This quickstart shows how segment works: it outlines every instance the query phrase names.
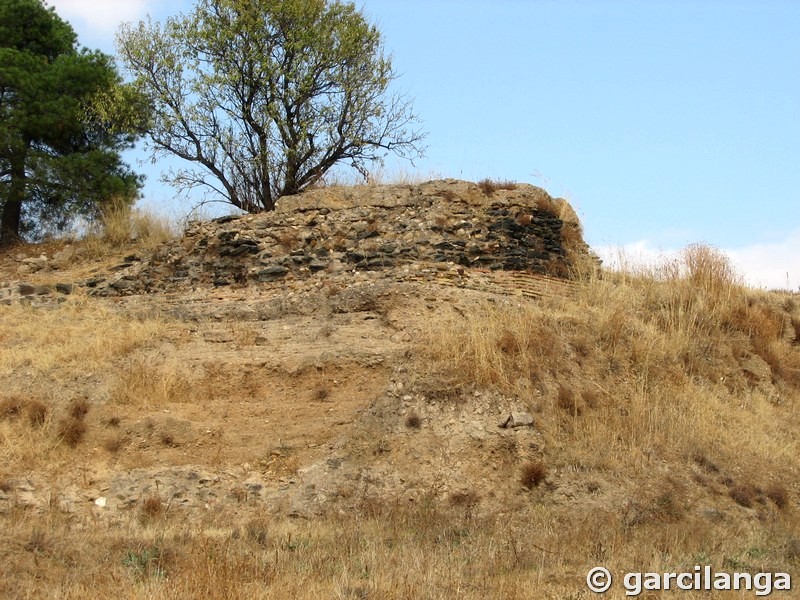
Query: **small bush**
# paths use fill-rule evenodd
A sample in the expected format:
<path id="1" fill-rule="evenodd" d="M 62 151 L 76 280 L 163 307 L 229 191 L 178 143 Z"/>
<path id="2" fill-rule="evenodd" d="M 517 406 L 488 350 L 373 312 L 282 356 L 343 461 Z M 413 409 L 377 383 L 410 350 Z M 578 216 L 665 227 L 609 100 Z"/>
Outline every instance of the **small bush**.
<path id="1" fill-rule="evenodd" d="M 521 473 L 520 482 L 526 489 L 530 490 L 540 485 L 546 478 L 549 472 L 547 467 L 543 461 L 531 461 L 524 466 Z"/>

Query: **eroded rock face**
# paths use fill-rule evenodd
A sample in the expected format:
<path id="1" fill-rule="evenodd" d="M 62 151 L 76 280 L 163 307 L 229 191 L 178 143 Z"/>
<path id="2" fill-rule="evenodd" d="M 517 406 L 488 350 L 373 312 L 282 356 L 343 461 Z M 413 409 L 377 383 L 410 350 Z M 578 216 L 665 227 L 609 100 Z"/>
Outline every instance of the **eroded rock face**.
<path id="1" fill-rule="evenodd" d="M 239 284 L 254 284 L 309 277 L 317 273 L 350 270 L 376 270 L 414 263 L 446 263 L 490 270 L 524 271 L 563 277 L 568 273 L 568 254 L 563 244 L 564 230 L 572 228 L 580 241 L 579 226 L 574 212 L 564 200 L 553 199 L 542 189 L 524 184 L 487 193 L 476 184 L 451 179 L 421 184 L 371 187 L 325 188 L 282 199 L 275 212 L 217 219 L 210 222 L 192 224 L 181 239 L 164 246 L 149 259 L 117 273 L 93 292 L 98 295 L 123 295 L 199 285 L 225 286 Z M 578 250 L 587 250 L 581 239 Z"/>

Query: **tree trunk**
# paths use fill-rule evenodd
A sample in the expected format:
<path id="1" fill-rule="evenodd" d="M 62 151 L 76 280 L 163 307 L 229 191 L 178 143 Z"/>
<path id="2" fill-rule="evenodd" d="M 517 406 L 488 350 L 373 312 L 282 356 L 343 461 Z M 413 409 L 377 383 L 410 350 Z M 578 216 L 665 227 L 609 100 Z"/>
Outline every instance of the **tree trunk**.
<path id="1" fill-rule="evenodd" d="M 25 165 L 24 158 L 13 157 L 11 161 L 11 178 L 9 184 L 9 192 L 6 198 L 0 218 L 0 246 L 10 246 L 20 241 L 20 230 L 22 206 L 25 199 L 26 186 Z"/>

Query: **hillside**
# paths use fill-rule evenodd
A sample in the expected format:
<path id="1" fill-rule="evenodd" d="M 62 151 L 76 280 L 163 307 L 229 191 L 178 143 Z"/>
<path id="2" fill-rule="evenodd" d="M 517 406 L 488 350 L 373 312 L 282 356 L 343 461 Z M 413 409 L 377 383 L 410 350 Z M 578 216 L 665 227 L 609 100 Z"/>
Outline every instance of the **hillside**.
<path id="1" fill-rule="evenodd" d="M 699 564 L 729 572 L 800 574 L 798 403 L 800 391 L 800 297 L 742 288 L 724 257 L 704 246 L 688 247 L 681 260 L 644 273 L 602 271 L 582 239 L 578 219 L 568 204 L 533 186 L 447 180 L 418 185 L 318 189 L 283 201 L 274 213 L 191 223 L 180 238 L 150 245 L 145 238 L 115 246 L 88 241 L 16 248 L 0 258 L 0 597 L 131 598 L 591 598 L 585 576 L 594 566 L 605 566 L 619 579 L 628 571 L 689 571 Z M 734 592 L 682 592 L 684 597 L 741 598 Z M 626 597 L 619 582 L 605 597 Z"/>

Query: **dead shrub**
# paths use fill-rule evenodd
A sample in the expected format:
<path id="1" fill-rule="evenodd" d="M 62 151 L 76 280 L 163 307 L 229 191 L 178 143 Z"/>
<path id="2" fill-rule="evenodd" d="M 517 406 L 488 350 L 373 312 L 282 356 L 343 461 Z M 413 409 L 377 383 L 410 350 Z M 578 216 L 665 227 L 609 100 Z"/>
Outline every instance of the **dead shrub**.
<path id="1" fill-rule="evenodd" d="M 139 511 L 139 522 L 143 524 L 151 523 L 164 515 L 166 508 L 161 498 L 157 495 L 153 494 L 142 499 Z"/>
<path id="2" fill-rule="evenodd" d="M 87 399 L 82 397 L 83 398 L 75 398 L 72 402 L 69 409 L 69 415 L 73 418 L 79 420 L 83 420 L 88 412 L 89 410 L 89 404 Z"/>
<path id="3" fill-rule="evenodd" d="M 120 434 L 116 434 L 109 437 L 103 442 L 103 446 L 109 453 L 116 454 L 123 448 L 125 440 L 124 436 Z"/>
<path id="4" fill-rule="evenodd" d="M 793 338 L 793 343 L 796 345 L 800 345 L 800 318 L 792 317 L 791 321 L 791 325 L 793 332 L 794 337 Z"/>
<path id="5" fill-rule="evenodd" d="M 248 522 L 245 529 L 248 539 L 263 547 L 267 545 L 269 540 L 269 534 L 270 524 L 268 520 L 264 518 L 254 518 Z"/>
<path id="6" fill-rule="evenodd" d="M 523 466 L 520 479 L 520 482 L 525 489 L 531 490 L 541 484 L 546 478 L 549 472 L 549 471 L 546 465 L 543 461 L 530 461 Z"/>
<path id="7" fill-rule="evenodd" d="M 559 383 L 559 387 L 556 400 L 556 404 L 559 408 L 576 417 L 582 415 L 583 409 L 579 398 L 572 389 Z"/>
<path id="8" fill-rule="evenodd" d="M 787 507 L 789 503 L 789 493 L 784 485 L 777 483 L 772 483 L 765 490 L 765 496 L 769 499 L 780 509 Z"/>
<path id="9" fill-rule="evenodd" d="M 513 190 L 517 188 L 517 183 L 512 181 L 495 181 L 489 178 L 484 178 L 477 183 L 478 186 L 486 196 L 492 196 L 497 190 Z"/>
<path id="10" fill-rule="evenodd" d="M 728 298 L 733 290 L 732 288 L 740 283 L 740 279 L 727 255 L 715 248 L 704 244 L 691 244 L 681 252 L 681 269 L 694 289 L 704 293 L 716 299 Z"/>
<path id="11" fill-rule="evenodd" d="M 279 232 L 276 237 L 277 242 L 286 250 L 292 250 L 299 240 L 298 231 L 290 228 L 285 228 Z"/>
<path id="12" fill-rule="evenodd" d="M 22 412 L 24 405 L 23 401 L 17 397 L 6 397 L 0 404 L 0 419 L 12 419 L 18 417 Z"/>
<path id="13" fill-rule="evenodd" d="M 757 499 L 757 490 L 753 485 L 747 484 L 739 484 L 737 485 L 733 485 L 729 490 L 730 497 L 738 504 L 746 508 L 751 508 Z"/>
<path id="14" fill-rule="evenodd" d="M 58 429 L 58 435 L 60 439 L 70 447 L 75 448 L 82 440 L 87 430 L 87 426 L 83 420 L 72 417 L 64 418 L 59 424 Z"/>
<path id="15" fill-rule="evenodd" d="M 503 354 L 513 357 L 519 354 L 522 349 L 520 341 L 516 335 L 511 330 L 504 330 L 499 337 L 497 344 L 498 347 Z"/>
<path id="16" fill-rule="evenodd" d="M 473 490 L 466 491 L 461 491 L 455 492 L 450 495 L 448 500 L 451 506 L 462 507 L 467 507 L 467 508 L 475 506 L 479 502 L 480 498 L 478 494 Z"/>
<path id="17" fill-rule="evenodd" d="M 422 419 L 416 411 L 411 411 L 407 416 L 405 422 L 406 427 L 412 429 L 420 429 L 422 424 Z"/>
<path id="18" fill-rule="evenodd" d="M 560 229 L 562 247 L 566 250 L 575 252 L 581 250 L 585 244 L 582 231 L 580 225 L 576 223 L 564 223 Z"/>
<path id="19" fill-rule="evenodd" d="M 331 393 L 331 389 L 330 385 L 326 382 L 322 382 L 317 385 L 313 391 L 312 396 L 314 401 L 323 402 L 329 399 Z"/>
<path id="20" fill-rule="evenodd" d="M 162 432 L 160 436 L 160 441 L 163 446 L 171 448 L 175 448 L 180 445 L 175 439 L 171 432 Z"/>
<path id="21" fill-rule="evenodd" d="M 31 400 L 26 407 L 27 416 L 30 426 L 39 427 L 43 426 L 47 418 L 48 412 L 48 408 L 45 404 L 38 400 Z"/>

